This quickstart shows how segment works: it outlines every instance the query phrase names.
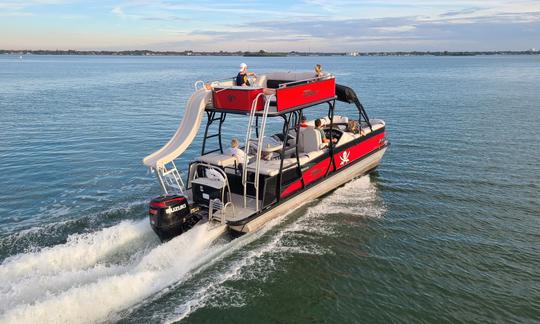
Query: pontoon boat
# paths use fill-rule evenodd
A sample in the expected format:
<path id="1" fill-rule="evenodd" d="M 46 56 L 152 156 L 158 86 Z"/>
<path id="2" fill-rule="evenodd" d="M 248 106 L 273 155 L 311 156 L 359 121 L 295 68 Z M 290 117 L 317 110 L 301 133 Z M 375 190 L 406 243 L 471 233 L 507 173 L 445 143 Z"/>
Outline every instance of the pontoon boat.
<path id="1" fill-rule="evenodd" d="M 250 232 L 256 230 L 269 221 L 300 205 L 316 198 L 359 176 L 374 170 L 379 164 L 389 144 L 386 138 L 384 120 L 370 119 L 352 88 L 336 84 L 335 76 L 329 74 L 317 77 L 312 73 L 276 72 L 260 76 L 248 86 L 235 86 L 232 79 L 207 83 L 196 81 L 195 89 L 186 106 L 182 122 L 173 137 L 160 149 L 142 160 L 156 174 L 163 194 L 150 202 L 149 211 L 151 227 L 164 242 L 199 224 L 211 222 L 237 232 Z M 245 118 L 246 131 L 242 149 L 247 153 L 243 161 L 232 155 L 227 147 L 230 140 L 224 134 L 230 114 Z M 202 145 L 201 154 L 188 163 L 185 179 L 174 162 L 193 142 L 205 114 L 207 118 Z M 336 101 L 353 104 L 359 113 L 349 117 L 336 114 Z M 314 127 L 315 118 L 323 121 L 326 144 L 320 131 Z M 303 115 L 310 117 L 306 125 L 299 125 Z M 356 124 L 358 129 L 351 129 L 350 124 Z M 349 123 L 353 118 L 357 123 Z"/>

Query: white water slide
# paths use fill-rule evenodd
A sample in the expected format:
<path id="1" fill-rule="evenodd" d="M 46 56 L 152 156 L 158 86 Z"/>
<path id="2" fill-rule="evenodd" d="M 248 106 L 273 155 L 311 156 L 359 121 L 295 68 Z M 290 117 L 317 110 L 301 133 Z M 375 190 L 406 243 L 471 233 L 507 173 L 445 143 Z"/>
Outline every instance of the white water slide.
<path id="1" fill-rule="evenodd" d="M 163 169 L 166 164 L 171 162 L 183 153 L 192 142 L 199 130 L 206 106 L 211 99 L 211 91 L 207 90 L 203 88 L 196 91 L 192 94 L 185 108 L 184 115 L 180 124 L 177 130 L 171 139 L 160 149 L 144 158 L 143 163 L 147 166 L 159 170 Z"/>

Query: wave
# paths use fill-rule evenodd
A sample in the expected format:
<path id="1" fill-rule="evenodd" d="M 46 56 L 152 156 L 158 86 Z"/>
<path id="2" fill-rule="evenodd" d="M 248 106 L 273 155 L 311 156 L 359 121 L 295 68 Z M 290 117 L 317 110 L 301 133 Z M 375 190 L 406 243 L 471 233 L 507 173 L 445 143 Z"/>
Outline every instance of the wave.
<path id="1" fill-rule="evenodd" d="M 147 200 L 139 200 L 114 206 L 105 210 L 74 219 L 69 219 L 23 229 L 0 237 L 0 259 L 16 254 L 33 252 L 45 246 L 53 246 L 65 242 L 71 233 L 78 233 L 92 231 L 112 225 L 125 218 L 135 209 L 139 208 L 147 204 Z"/>
<path id="2" fill-rule="evenodd" d="M 332 253 L 328 248 L 317 243 L 302 241 L 302 235 L 334 235 L 336 223 L 327 219 L 328 215 L 334 213 L 337 206 L 356 205 L 359 200 L 376 207 L 369 211 L 355 207 L 349 211 L 355 213 L 364 210 L 367 216 L 372 215 L 378 217 L 383 213 L 372 202 L 376 197 L 376 189 L 365 176 L 346 185 L 307 209 L 306 213 L 295 219 L 282 217 L 270 222 L 259 231 L 245 235 L 231 241 L 217 239 L 224 236 L 224 225 L 211 230 L 208 224 L 197 226 L 188 232 L 166 243 L 160 244 L 150 228 L 146 219 L 138 221 L 127 220 L 95 232 L 70 236 L 66 243 L 44 248 L 38 251 L 8 257 L 0 266 L 0 298 L 4 301 L 0 306 L 0 322 L 33 323 L 37 321 L 44 323 L 80 323 L 97 322 L 124 318 L 135 310 L 145 311 L 145 303 L 162 298 L 166 298 L 166 303 L 179 298 L 171 308 L 167 307 L 162 313 L 152 314 L 152 318 L 167 322 L 173 322 L 183 319 L 202 307 L 242 307 L 248 300 L 244 293 L 227 287 L 226 282 L 241 280 L 265 280 L 279 267 L 279 260 L 298 253 L 317 254 Z M 178 290 L 186 285 L 191 288 Z"/>
<path id="3" fill-rule="evenodd" d="M 172 309 L 168 309 L 161 315 L 153 315 L 153 319 L 158 318 L 163 322 L 172 323 L 180 321 L 188 317 L 198 309 L 206 307 L 239 307 L 244 306 L 249 297 L 245 293 L 226 286 L 229 281 L 249 280 L 266 281 L 279 265 L 279 261 L 297 254 L 322 255 L 332 253 L 330 249 L 311 240 L 302 240 L 302 236 L 308 234 L 318 236 L 333 236 L 342 222 L 339 218 L 333 222 L 328 219 L 329 215 L 338 213 L 358 217 L 381 218 L 387 210 L 380 202 L 376 187 L 370 182 L 369 176 L 364 176 L 348 183 L 308 208 L 300 217 L 280 228 L 279 224 L 286 223 L 285 217 L 281 217 L 267 224 L 254 235 L 248 234 L 233 241 L 236 247 L 228 246 L 228 253 L 257 241 L 266 233 L 271 232 L 268 240 L 234 258 L 225 264 L 224 268 L 213 269 L 212 273 L 208 274 L 193 286 L 198 288 L 188 296 L 184 296 Z"/>
<path id="4" fill-rule="evenodd" d="M 209 231 L 208 225 L 197 226 L 193 230 L 166 243 L 159 245 L 146 221 L 135 222 L 127 221 L 92 234 L 74 236 L 68 243 L 44 250 L 7 259 L 0 268 L 1 294 L 2 300 L 11 302 L 2 306 L 3 315 L 0 320 L 4 322 L 31 323 L 37 320 L 44 323 L 63 323 L 104 321 L 111 314 L 122 310 L 133 305 L 178 281 L 190 270 L 204 260 L 204 251 L 224 231 Z M 140 251 L 133 257 L 125 259 L 123 263 L 111 263 L 109 256 L 135 250 L 138 245 Z M 140 242 L 146 242 L 147 247 L 140 249 Z"/>

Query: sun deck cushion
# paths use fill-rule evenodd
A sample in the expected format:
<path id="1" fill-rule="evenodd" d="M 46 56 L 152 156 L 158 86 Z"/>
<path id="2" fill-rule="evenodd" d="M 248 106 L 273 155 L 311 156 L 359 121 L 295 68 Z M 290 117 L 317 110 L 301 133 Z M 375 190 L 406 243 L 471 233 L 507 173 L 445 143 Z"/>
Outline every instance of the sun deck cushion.
<path id="1" fill-rule="evenodd" d="M 270 176 L 276 176 L 279 172 L 281 161 L 279 160 L 271 160 L 269 161 L 263 160 L 260 161 L 259 170 L 260 174 Z M 285 169 L 295 164 L 297 159 L 288 158 L 283 161 L 283 168 Z M 256 167 L 256 163 L 253 162 L 248 165 L 248 171 L 255 172 Z"/>
<path id="2" fill-rule="evenodd" d="M 224 167 L 230 166 L 234 166 L 236 159 L 235 157 L 231 155 L 221 154 L 217 152 L 213 152 L 215 153 L 210 153 L 196 158 L 196 161 L 204 162 L 212 165 Z"/>
<path id="3" fill-rule="evenodd" d="M 326 153 L 327 151 L 327 149 L 323 149 L 321 150 L 317 150 L 301 154 L 300 157 L 300 164 L 302 165 L 307 162 L 316 158 Z"/>
<path id="4" fill-rule="evenodd" d="M 259 167 L 260 174 L 270 176 L 276 176 L 279 172 L 281 162 L 279 159 L 269 160 L 271 161 L 261 160 Z M 328 152 L 325 148 L 322 150 L 318 150 L 306 153 L 299 154 L 299 161 L 301 166 L 318 157 Z M 283 169 L 286 169 L 295 166 L 298 160 L 294 157 L 284 159 L 283 164 Z M 256 165 L 254 161 L 248 165 L 248 171 L 255 172 Z"/>

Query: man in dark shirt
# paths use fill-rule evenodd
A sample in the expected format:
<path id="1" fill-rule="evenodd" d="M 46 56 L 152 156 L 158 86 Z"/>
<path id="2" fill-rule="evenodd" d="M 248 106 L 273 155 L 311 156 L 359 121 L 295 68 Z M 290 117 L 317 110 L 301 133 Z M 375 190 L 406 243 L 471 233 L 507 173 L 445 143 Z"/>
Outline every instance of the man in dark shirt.
<path id="1" fill-rule="evenodd" d="M 236 85 L 239 86 L 249 86 L 251 85 L 249 81 L 248 76 L 255 76 L 255 73 L 247 71 L 247 65 L 243 62 L 240 66 L 240 70 L 236 78 Z"/>

